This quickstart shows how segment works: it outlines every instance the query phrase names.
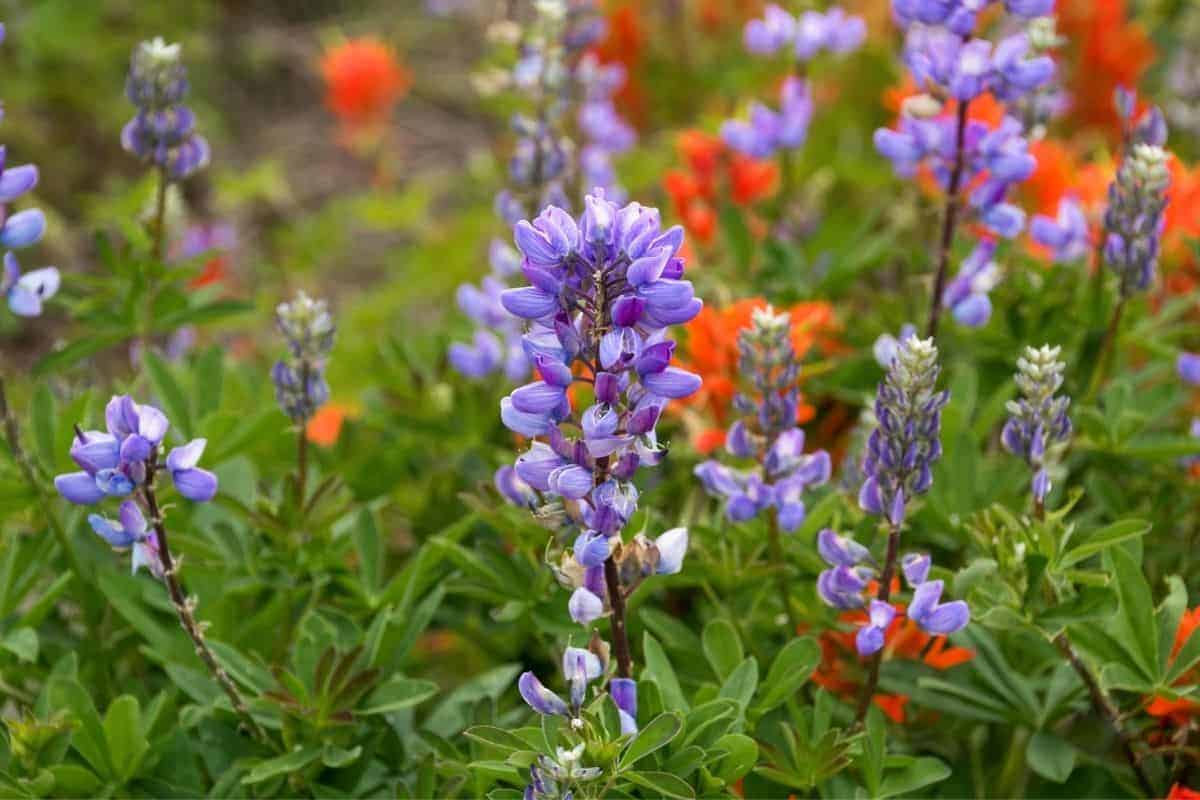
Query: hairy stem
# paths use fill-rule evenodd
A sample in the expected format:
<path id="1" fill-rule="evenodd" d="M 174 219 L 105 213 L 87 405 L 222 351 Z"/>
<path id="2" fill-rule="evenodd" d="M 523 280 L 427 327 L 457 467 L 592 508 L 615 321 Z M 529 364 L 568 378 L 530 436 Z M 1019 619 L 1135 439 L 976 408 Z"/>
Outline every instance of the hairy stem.
<path id="1" fill-rule="evenodd" d="M 879 579 L 879 586 L 876 599 L 885 603 L 889 602 L 892 582 L 895 573 L 899 549 L 900 527 L 889 523 L 890 527 L 887 546 L 887 553 L 884 568 Z M 872 655 L 868 670 L 868 678 L 862 689 L 856 713 L 856 723 L 862 725 L 878 686 L 879 676 L 883 653 L 882 648 Z"/>
<path id="2" fill-rule="evenodd" d="M 936 337 L 943 304 L 943 298 L 951 253 L 961 202 L 959 192 L 965 167 L 964 161 L 965 139 L 969 101 L 960 101 L 957 110 L 955 140 L 955 158 L 948 184 L 945 210 L 938 249 L 937 266 L 933 288 L 930 313 L 926 330 L 926 337 Z"/>
<path id="3" fill-rule="evenodd" d="M 1118 711 L 1097 680 L 1075 650 L 1065 630 L 1054 638 L 1054 643 L 1079 676 L 1088 690 L 1093 707 L 1097 713 L 1109 723 L 1120 742 L 1124 755 L 1134 773 L 1143 792 L 1148 797 L 1156 797 L 1154 789 L 1133 747 L 1133 738 L 1124 729 L 1120 720 Z"/>
<path id="4" fill-rule="evenodd" d="M 617 665 L 618 676 L 624 678 L 632 678 L 632 659 L 626 627 L 626 602 L 621 587 L 621 583 L 617 565 L 614 556 L 610 554 L 604 565 L 607 592 L 611 611 L 610 621 L 613 650 Z"/>
<path id="5" fill-rule="evenodd" d="M 769 551 L 776 568 L 777 589 L 780 601 L 784 609 L 792 636 L 797 634 L 799 623 L 791 602 L 786 557 L 779 528 L 777 510 L 773 507 L 768 514 L 768 541 Z"/>
<path id="6" fill-rule="evenodd" d="M 157 540 L 158 553 L 164 582 L 182 627 L 194 644 L 196 652 L 227 696 L 236 712 L 256 739 L 264 743 L 268 742 L 266 734 L 249 712 L 239 691 L 231 678 L 215 657 L 204 638 L 202 627 L 195 619 L 193 602 L 186 597 L 176 571 L 176 562 L 171 555 L 167 532 L 153 487 L 156 464 L 152 462 L 142 492 L 143 496 Z"/>

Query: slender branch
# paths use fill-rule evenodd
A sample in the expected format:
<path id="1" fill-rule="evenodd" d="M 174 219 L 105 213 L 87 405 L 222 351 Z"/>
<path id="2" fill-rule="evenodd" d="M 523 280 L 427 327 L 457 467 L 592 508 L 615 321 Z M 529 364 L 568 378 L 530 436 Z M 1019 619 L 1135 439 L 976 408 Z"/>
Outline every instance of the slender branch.
<path id="1" fill-rule="evenodd" d="M 1082 680 L 1089 692 L 1092 704 L 1096 712 L 1110 724 L 1120 743 L 1125 757 L 1134 773 L 1143 792 L 1148 798 L 1157 796 L 1149 779 L 1133 747 L 1134 738 L 1126 732 L 1121 724 L 1118 711 L 1091 672 L 1075 650 L 1065 630 L 1054 638 L 1054 643 Z"/>
<path id="2" fill-rule="evenodd" d="M 959 101 L 957 110 L 955 140 L 955 158 L 947 189 L 946 204 L 939 243 L 937 267 L 933 288 L 930 313 L 926 331 L 927 337 L 936 337 L 939 321 L 942 311 L 944 293 L 949 263 L 961 202 L 959 192 L 965 167 L 964 156 L 969 100 Z"/>
<path id="3" fill-rule="evenodd" d="M 1123 296 L 1118 302 L 1114 310 L 1095 361 L 1092 373 L 1085 396 L 1085 403 L 1095 398 L 1108 372 L 1108 366 L 1112 357 L 1123 313 L 1127 301 Z"/>
<path id="4" fill-rule="evenodd" d="M 230 677 L 214 656 L 203 635 L 203 626 L 196 621 L 194 614 L 194 602 L 186 597 L 177 574 L 177 562 L 172 559 L 167 532 L 154 490 L 154 480 L 156 472 L 156 459 L 152 459 L 142 493 L 157 539 L 157 548 L 164 582 L 182 627 L 194 644 L 196 653 L 207 667 L 229 699 L 235 712 L 239 715 L 255 738 L 264 743 L 268 742 L 266 734 L 249 712 L 239 691 Z"/>
<path id="5" fill-rule="evenodd" d="M 158 170 L 158 176 L 153 224 L 153 254 L 155 259 L 160 262 L 164 259 L 165 255 L 166 201 L 168 182 L 169 184 L 166 168 L 161 166 Z"/>
<path id="6" fill-rule="evenodd" d="M 879 580 L 879 586 L 876 599 L 885 603 L 889 602 L 890 598 L 892 580 L 895 574 L 898 556 L 900 535 L 900 526 L 889 523 L 890 527 L 885 565 Z M 872 655 L 868 670 L 868 678 L 862 689 L 856 713 L 856 723 L 862 725 L 878 686 L 879 676 L 883 653 L 883 647 Z"/>
<path id="7" fill-rule="evenodd" d="M 778 520 L 777 510 L 773 506 L 768 513 L 768 545 L 772 560 L 776 566 L 777 590 L 788 621 L 791 636 L 797 635 L 799 623 L 791 602 L 786 556 L 782 543 Z"/>
<path id="8" fill-rule="evenodd" d="M 632 678 L 632 659 L 626 627 L 626 603 L 614 554 L 610 554 L 604 565 L 607 592 L 611 611 L 610 623 L 614 654 L 616 659 L 618 676 L 624 678 Z"/>

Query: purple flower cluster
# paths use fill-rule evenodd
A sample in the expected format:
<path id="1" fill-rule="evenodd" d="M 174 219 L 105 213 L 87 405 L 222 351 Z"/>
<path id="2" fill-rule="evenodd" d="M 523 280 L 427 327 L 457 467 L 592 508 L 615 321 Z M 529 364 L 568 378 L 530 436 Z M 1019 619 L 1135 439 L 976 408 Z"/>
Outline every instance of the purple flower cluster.
<path id="1" fill-rule="evenodd" d="M 921 167 L 927 168 L 954 204 L 965 191 L 969 216 L 996 236 L 1013 239 L 1025 228 L 1025 213 L 1006 199 L 1012 186 L 1030 177 L 1036 166 L 1021 122 L 1021 104 L 1051 82 L 1055 74 L 1055 62 L 1045 52 L 1046 37 L 1037 26 L 1030 26 L 1035 36 L 1023 31 L 1007 36 L 997 43 L 973 35 L 978 13 L 991 4 L 986 0 L 892 0 L 894 18 L 907 30 L 903 58 L 914 80 L 925 92 L 907 101 L 896 129 L 880 128 L 874 134 L 875 148 L 892 162 L 897 175 L 913 177 Z M 1007 106 L 1008 113 L 995 129 L 968 117 L 968 103 L 988 92 Z M 959 322 L 972 327 L 985 324 L 991 313 L 986 291 L 967 291 L 970 301 L 961 308 L 947 301 Z M 1028 20 L 1050 12 L 1054 0 L 1009 0 L 1003 4 L 1009 13 Z M 979 249 L 962 268 L 958 292 L 977 281 Z M 953 114 L 942 107 L 947 100 L 957 104 Z"/>
<path id="2" fill-rule="evenodd" d="M 734 522 L 744 522 L 767 510 L 776 515 L 781 531 L 794 532 L 803 522 L 807 511 L 802 497 L 807 488 L 827 483 L 831 473 L 831 460 L 826 450 L 804 453 L 805 433 L 795 425 L 799 396 L 797 378 L 800 369 L 791 342 L 791 317 L 786 313 L 777 314 L 769 308 L 754 311 L 751 325 L 739 334 L 739 370 L 752 385 L 752 393 L 735 396 L 734 406 L 745 417 L 731 425 L 725 440 L 729 455 L 758 462 L 752 469 L 738 470 L 712 459 L 695 467 L 695 474 L 711 495 L 724 499 L 726 517 Z"/>
<path id="3" fill-rule="evenodd" d="M 806 62 L 823 51 L 841 54 L 856 50 L 865 38 L 866 26 L 860 17 L 848 15 L 840 8 L 834 6 L 825 12 L 807 11 L 796 17 L 776 4 L 768 4 L 762 16 L 747 23 L 744 33 L 744 45 L 754 55 L 771 56 L 784 52 L 797 62 Z M 751 104 L 748 119 L 729 119 L 721 126 L 721 136 L 730 148 L 752 158 L 761 159 L 770 157 L 776 152 L 800 148 L 806 140 L 814 109 L 812 97 L 807 83 L 795 75 L 789 75 L 781 86 L 779 107 L 777 111 L 757 102 Z"/>
<path id="4" fill-rule="evenodd" d="M 767 4 L 762 17 L 747 22 L 743 39 L 746 50 L 754 55 L 771 56 L 788 51 L 797 61 L 808 61 L 824 50 L 839 54 L 853 51 L 860 46 L 866 35 L 866 25 L 860 17 L 848 15 L 840 8 L 832 7 L 823 12 L 809 10 L 796 17 L 776 4 Z"/>
<path id="5" fill-rule="evenodd" d="M 968 327 L 982 327 L 990 319 L 992 308 L 989 293 L 999 282 L 1001 271 L 993 259 L 997 242 L 991 238 L 982 238 L 964 262 L 956 276 L 947 286 L 943 295 L 943 304 L 951 310 L 952 316 L 961 324 Z"/>
<path id="6" fill-rule="evenodd" d="M 1105 263 L 1118 276 L 1120 296 L 1125 299 L 1149 287 L 1153 280 L 1158 258 L 1170 177 L 1167 165 L 1167 153 L 1161 147 L 1149 144 L 1135 144 L 1131 152 L 1124 157 L 1108 193 L 1108 205 L 1104 219 L 1106 235 L 1104 251 Z"/>
<path id="7" fill-rule="evenodd" d="M 851 538 L 838 536 L 832 529 L 824 529 L 817 536 L 818 555 L 830 566 L 818 576 L 817 591 L 823 602 L 837 609 L 867 608 L 868 618 L 856 634 L 856 649 L 862 657 L 874 655 L 884 647 L 887 631 L 897 613 L 895 606 L 887 600 L 871 599 L 868 604 L 863 596 L 876 574 L 869 551 Z M 933 635 L 948 635 L 966 627 L 970 618 L 969 608 L 964 601 L 940 602 L 945 587 L 942 580 L 927 580 L 932 565 L 930 555 L 910 553 L 901 558 L 901 568 L 913 594 L 906 613 L 920 628 Z"/>
<path id="8" fill-rule="evenodd" d="M 157 578 L 162 579 L 163 573 L 156 534 L 149 526 L 138 504 L 132 500 L 126 500 L 120 505 L 117 520 L 108 519 L 94 513 L 88 516 L 90 527 L 112 547 L 119 550 L 132 549 L 131 570 L 135 575 L 139 569 L 144 566 Z"/>
<path id="9" fill-rule="evenodd" d="M 1054 447 L 1067 441 L 1072 431 L 1072 425 L 1067 413 L 1070 403 L 1070 397 L 1054 395 L 1063 384 L 1065 363 L 1058 360 L 1062 348 L 1044 345 L 1040 348 L 1027 347 L 1017 362 L 1018 371 L 1013 378 L 1021 394 L 1020 398 L 1005 404 L 1010 416 L 1003 429 L 1001 441 L 1009 452 L 1025 460 L 1034 472 L 1031 487 L 1035 500 L 1042 504 L 1051 487 L 1048 467 Z"/>
<path id="10" fill-rule="evenodd" d="M 798 77 L 790 76 L 783 83 L 780 94 L 780 107 L 777 112 L 760 103 L 751 104 L 748 120 L 728 120 L 722 125 L 721 136 L 729 147 L 750 157 L 759 159 L 768 158 L 779 150 L 797 149 L 804 144 L 813 113 L 813 103 L 807 83 Z"/>
<path id="11" fill-rule="evenodd" d="M 583 186 L 604 188 L 612 201 L 621 202 L 625 194 L 617 182 L 612 163 L 613 156 L 625 152 L 633 146 L 637 139 L 636 131 L 618 113 L 613 102 L 614 95 L 626 82 L 625 68 L 619 64 L 601 64 L 594 54 L 588 53 L 581 59 L 575 70 L 575 79 L 584 94 L 584 100 L 577 113 L 577 124 L 585 139 L 577 162 Z"/>
<path id="12" fill-rule="evenodd" d="M 637 507 L 638 493 L 632 479 L 640 466 L 658 464 L 665 452 L 654 429 L 667 401 L 690 395 L 700 387 L 700 377 L 670 365 L 675 345 L 666 335 L 670 326 L 691 320 L 701 309 L 678 253 L 683 238 L 680 227 L 662 230 L 658 212 L 633 202 L 620 208 L 599 189 L 585 198 L 585 212 L 577 219 L 553 205 L 532 221 L 520 221 L 514 231 L 523 273 L 530 285 L 504 291 L 500 301 L 510 313 L 528 322 L 522 343 L 539 379 L 516 389 L 499 404 L 502 421 L 512 431 L 535 439 L 511 470 L 497 473 L 497 485 L 508 499 L 535 507 L 578 531 L 572 548 L 557 571 L 561 581 L 574 591 L 567 606 L 573 620 L 587 626 L 612 606 L 609 589 L 614 579 L 622 597 L 648 575 L 678 573 L 688 547 L 688 530 L 673 528 L 652 541 L 640 534 L 625 543 L 620 534 Z M 632 681 L 612 684 L 613 697 L 635 727 L 636 690 Z M 529 676 L 523 695 L 539 710 L 532 697 L 539 697 Z M 589 395 L 591 402 L 579 412 L 574 405 Z M 559 708 L 548 699 L 542 708 Z"/>
<path id="13" fill-rule="evenodd" d="M 1052 249 L 1054 262 L 1068 262 L 1084 258 L 1090 250 L 1090 234 L 1087 218 L 1078 200 L 1074 197 L 1068 196 L 1060 200 L 1055 219 L 1044 215 L 1038 215 L 1033 218 L 1030 225 L 1030 235 L 1033 240 Z"/>
<path id="14" fill-rule="evenodd" d="M 595 12 L 594 2 L 541 2 L 513 71 L 513 84 L 530 98 L 537 114 L 516 114 L 512 123 L 518 137 L 509 165 L 509 184 L 495 199 L 496 214 L 509 226 L 533 217 L 549 206 L 569 209 L 574 205 L 565 188 L 574 177 L 585 187 L 603 187 L 613 201 L 625 196 L 617 181 L 612 162 L 613 156 L 629 149 L 637 139 L 635 131 L 616 111 L 612 98 L 627 80 L 623 66 L 601 64 L 593 54 L 579 54 L 603 33 L 603 21 Z M 521 344 L 521 323 L 500 303 L 500 296 L 520 270 L 520 256 L 506 244 L 496 239 L 489 250 L 491 270 L 479 285 L 462 284 L 457 293 L 458 306 L 477 326 L 470 342 L 453 343 L 447 355 L 452 366 L 465 377 L 480 380 L 501 370 L 512 383 L 527 377 L 533 367 Z M 580 148 L 561 132 L 561 120 L 570 115 L 574 103 L 577 126 L 585 140 Z"/>
<path id="15" fill-rule="evenodd" d="M 563 671 L 569 687 L 569 700 L 564 700 L 559 695 L 545 687 L 532 671 L 525 671 L 518 680 L 518 689 L 522 697 L 532 710 L 542 715 L 577 718 L 586 699 L 588 684 L 604 675 L 606 664 L 591 650 L 567 646 L 563 658 Z M 609 692 L 618 710 L 622 734 L 631 734 L 637 731 L 636 717 L 637 709 L 636 681 L 626 678 L 614 678 L 609 681 Z"/>
<path id="16" fill-rule="evenodd" d="M 203 502 L 212 499 L 219 486 L 214 474 L 197 466 L 207 442 L 201 438 L 171 450 L 160 463 L 162 444 L 169 426 L 166 416 L 156 407 L 136 404 L 130 396 L 114 396 L 107 405 L 105 414 L 107 431 L 77 431 L 69 453 L 82 471 L 56 476 L 55 488 L 70 502 L 89 506 L 107 497 L 125 497 L 150 483 L 159 469 L 168 472 L 179 493 L 190 501 Z"/>
<path id="17" fill-rule="evenodd" d="M 134 50 L 126 83 L 126 96 L 139 110 L 122 131 L 122 145 L 125 150 L 162 170 L 167 179 L 177 181 L 185 178 L 207 165 L 210 155 L 208 142 L 194 131 L 195 115 L 183 102 L 189 87 L 179 44 L 167 44 L 160 38 L 140 43 Z"/>
<path id="18" fill-rule="evenodd" d="M 878 387 L 874 410 L 877 426 L 868 439 L 862 470 L 865 479 L 859 493 L 859 506 L 868 513 L 886 516 L 897 529 L 904 521 L 907 503 L 915 496 L 926 492 L 932 484 L 932 467 L 941 456 L 940 429 L 941 411 L 949 399 L 949 392 L 935 390 L 939 367 L 937 361 L 938 352 L 931 339 L 920 340 L 914 336 L 901 342 L 883 380 Z"/>
<path id="19" fill-rule="evenodd" d="M 1030 176 L 1036 167 L 1036 159 L 1031 155 L 1019 121 L 1007 116 L 996 129 L 991 130 L 982 122 L 967 120 L 962 139 L 960 186 L 975 186 L 969 195 L 969 208 L 978 222 L 998 236 L 1012 239 L 1024 228 L 1025 214 L 1019 207 L 1005 201 L 1009 188 Z M 897 173 L 905 177 L 914 177 L 921 166 L 928 167 L 938 184 L 947 190 L 958 159 L 957 122 L 954 117 L 941 115 L 925 118 L 905 114 L 901 117 L 898 130 L 882 128 L 875 132 L 874 139 L 877 150 L 891 160 Z"/>
<path id="20" fill-rule="evenodd" d="M 53 267 L 42 268 L 23 274 L 13 250 L 32 246 L 42 239 L 45 229 L 45 218 L 41 209 L 33 208 L 11 213 L 10 206 L 36 186 L 39 176 L 38 168 L 31 164 L 8 166 L 6 148 L 0 144 L 0 247 L 9 251 L 4 256 L 3 273 L 0 277 L 0 291 L 5 295 L 10 311 L 19 316 L 29 317 L 41 315 L 44 301 L 56 293 L 60 284 L 59 271 Z M 0 43 L 5 38 L 5 27 L 0 23 Z M 0 108 L 0 119 L 4 114 Z"/>
<path id="21" fill-rule="evenodd" d="M 299 292 L 295 300 L 289 303 L 281 303 L 276 310 L 276 323 L 288 346 L 287 355 L 275 364 L 271 373 L 279 406 L 294 422 L 303 423 L 312 417 L 318 409 L 329 400 L 329 387 L 324 375 L 325 363 L 334 342 L 336 327 L 325 301 L 313 299 L 303 292 Z"/>

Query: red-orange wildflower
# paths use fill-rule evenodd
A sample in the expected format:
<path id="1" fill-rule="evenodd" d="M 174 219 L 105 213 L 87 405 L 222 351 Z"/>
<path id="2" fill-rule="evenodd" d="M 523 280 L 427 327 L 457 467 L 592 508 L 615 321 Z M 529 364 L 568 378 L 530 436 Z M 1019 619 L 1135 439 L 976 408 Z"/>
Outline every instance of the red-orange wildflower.
<path id="1" fill-rule="evenodd" d="M 688 405 L 705 413 L 705 419 L 719 428 L 726 428 L 732 399 L 736 392 L 739 378 L 737 339 L 741 330 L 749 326 L 753 311 L 766 305 L 763 298 L 747 298 L 720 309 L 708 305 L 686 326 L 687 338 L 680 361 L 690 370 L 700 374 L 704 381 L 702 389 L 686 401 Z M 792 345 L 800 359 L 815 349 L 827 354 L 842 349 L 837 335 L 841 328 L 830 304 L 822 301 L 812 301 L 797 304 L 790 309 L 792 320 Z M 717 440 L 708 426 L 694 436 L 694 443 L 712 448 L 720 445 L 724 439 Z M 798 425 L 809 421 L 816 411 L 812 406 L 801 402 L 798 411 Z"/>
<path id="2" fill-rule="evenodd" d="M 1200 800 L 1200 792 L 1194 790 L 1176 782 L 1172 786 L 1167 796 L 1166 800 Z"/>
<path id="3" fill-rule="evenodd" d="M 399 62 L 393 50 L 373 36 L 349 40 L 327 49 L 322 57 L 320 67 L 326 87 L 326 105 L 345 124 L 351 127 L 363 127 L 383 121 L 391 111 L 395 103 L 405 95 L 411 83 L 411 75 Z"/>
<path id="4" fill-rule="evenodd" d="M 1146 707 L 1146 713 L 1158 718 L 1165 724 L 1174 727 L 1185 725 L 1200 713 L 1200 702 L 1185 698 L 1171 699 L 1159 695 L 1152 698 Z M 1181 649 L 1200 625 L 1200 606 L 1194 609 L 1185 610 L 1177 627 L 1168 664 L 1172 663 Z M 1197 677 L 1193 671 L 1181 676 L 1179 683 L 1195 682 Z"/>
<path id="5" fill-rule="evenodd" d="M 687 130 L 678 135 L 676 142 L 677 149 L 688 169 L 671 169 L 663 175 L 663 185 L 671 199 L 673 208 L 691 237 L 704 244 L 710 244 L 717 230 L 717 198 L 728 196 L 737 205 L 745 208 L 747 224 L 752 234 L 758 237 L 765 235 L 765 225 L 747 208 L 775 191 L 778 181 L 778 165 L 773 161 L 755 160 L 729 151 L 720 137 L 697 130 Z"/>
<path id="6" fill-rule="evenodd" d="M 1125 0 L 1062 0 L 1056 9 L 1059 29 L 1071 46 L 1065 57 L 1071 66 L 1066 72 L 1066 86 L 1072 98 L 1071 121 L 1076 124 L 1105 128 L 1114 139 L 1119 130 L 1119 120 L 1113 105 L 1113 93 L 1118 86 L 1135 87 L 1155 57 L 1155 49 L 1146 31 L 1139 23 L 1129 20 Z"/>
<path id="7" fill-rule="evenodd" d="M 306 438 L 315 444 L 327 447 L 333 446 L 339 438 L 343 424 L 350 410 L 349 406 L 334 402 L 329 402 L 320 408 L 308 422 L 305 430 Z"/>

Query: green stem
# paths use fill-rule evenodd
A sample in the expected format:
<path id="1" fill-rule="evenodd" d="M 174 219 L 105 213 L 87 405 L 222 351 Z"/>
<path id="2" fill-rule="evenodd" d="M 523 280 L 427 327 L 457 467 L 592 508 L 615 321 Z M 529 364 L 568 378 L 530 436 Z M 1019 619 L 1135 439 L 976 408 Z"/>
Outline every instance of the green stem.
<path id="1" fill-rule="evenodd" d="M 899 550 L 900 526 L 889 523 L 890 526 L 885 564 L 883 571 L 880 576 L 877 600 L 886 603 L 890 601 L 891 582 L 895 574 Z M 884 647 L 872 655 L 868 670 L 868 678 L 862 689 L 856 713 L 856 721 L 860 726 L 864 721 L 877 688 Z"/>
<path id="2" fill-rule="evenodd" d="M 1118 711 L 1111 699 L 1104 691 L 1096 678 L 1075 650 L 1065 630 L 1053 639 L 1054 643 L 1078 675 L 1088 690 L 1094 710 L 1111 726 L 1119 741 L 1123 752 L 1142 790 L 1148 798 L 1157 796 L 1149 779 L 1133 747 L 1133 737 L 1128 734 L 1121 723 Z"/>
<path id="3" fill-rule="evenodd" d="M 1122 297 L 1115 307 L 1102 341 L 1083 402 L 1090 402 L 1095 398 L 1108 372 L 1109 363 L 1112 359 L 1123 313 L 1127 299 Z"/>
<path id="4" fill-rule="evenodd" d="M 789 636 L 797 635 L 799 621 L 792 606 L 790 594 L 790 586 L 788 578 L 788 566 L 778 523 L 777 509 L 772 508 L 768 515 L 768 537 L 769 549 L 776 572 L 777 585 L 780 602 L 783 606 L 789 625 Z"/>

